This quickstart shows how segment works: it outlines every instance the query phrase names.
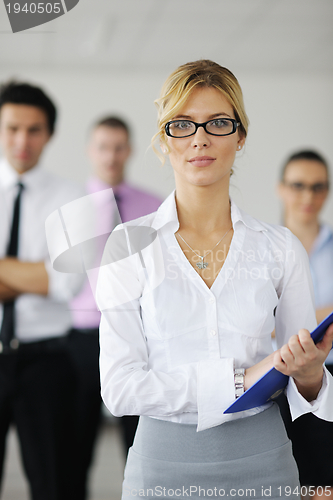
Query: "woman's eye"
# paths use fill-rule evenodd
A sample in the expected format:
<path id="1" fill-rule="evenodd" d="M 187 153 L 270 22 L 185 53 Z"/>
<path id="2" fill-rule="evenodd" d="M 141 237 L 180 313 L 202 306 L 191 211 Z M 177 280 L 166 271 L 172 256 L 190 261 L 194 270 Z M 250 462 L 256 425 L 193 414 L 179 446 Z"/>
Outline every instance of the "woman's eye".
<path id="1" fill-rule="evenodd" d="M 184 130 L 191 128 L 191 122 L 185 121 L 180 121 L 173 124 L 174 127 L 177 128 Z"/>
<path id="2" fill-rule="evenodd" d="M 224 119 L 218 119 L 210 122 L 211 126 L 218 128 L 223 128 L 228 127 L 230 126 L 230 122 L 228 120 Z"/>

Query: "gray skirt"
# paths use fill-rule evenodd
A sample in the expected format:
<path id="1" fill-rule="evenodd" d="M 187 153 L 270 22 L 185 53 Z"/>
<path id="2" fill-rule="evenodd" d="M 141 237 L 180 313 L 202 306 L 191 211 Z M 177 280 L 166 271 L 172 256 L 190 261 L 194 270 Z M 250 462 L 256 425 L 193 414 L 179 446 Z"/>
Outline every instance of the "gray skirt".
<path id="1" fill-rule="evenodd" d="M 230 497 L 238 498 L 273 499 L 287 498 L 294 500 L 301 498 L 297 467 L 292 454 L 291 444 L 287 436 L 278 407 L 274 404 L 266 410 L 256 415 L 229 422 L 200 432 L 196 432 L 196 425 L 180 424 L 141 416 L 133 445 L 129 452 L 124 477 L 122 499 L 133 498 L 165 499 L 188 498 L 196 499 Z"/>

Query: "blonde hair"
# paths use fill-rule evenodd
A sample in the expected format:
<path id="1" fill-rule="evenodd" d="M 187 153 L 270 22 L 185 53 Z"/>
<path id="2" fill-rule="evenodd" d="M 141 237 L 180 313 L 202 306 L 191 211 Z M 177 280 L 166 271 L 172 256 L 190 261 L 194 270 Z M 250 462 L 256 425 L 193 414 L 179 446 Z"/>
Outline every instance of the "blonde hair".
<path id="1" fill-rule="evenodd" d="M 167 154 L 169 151 L 165 130 L 166 123 L 172 119 L 185 104 L 194 89 L 201 87 L 213 87 L 220 91 L 226 98 L 232 106 L 234 111 L 236 120 L 240 123 L 239 132 L 242 137 L 246 137 L 248 131 L 249 121 L 245 111 L 242 91 L 237 79 L 229 70 L 210 60 L 198 60 L 198 61 L 187 63 L 178 67 L 166 80 L 161 90 L 161 95 L 155 102 L 158 112 L 158 132 L 152 137 L 152 148 L 164 165 L 165 159 L 155 147 L 157 139 L 163 144 Z"/>

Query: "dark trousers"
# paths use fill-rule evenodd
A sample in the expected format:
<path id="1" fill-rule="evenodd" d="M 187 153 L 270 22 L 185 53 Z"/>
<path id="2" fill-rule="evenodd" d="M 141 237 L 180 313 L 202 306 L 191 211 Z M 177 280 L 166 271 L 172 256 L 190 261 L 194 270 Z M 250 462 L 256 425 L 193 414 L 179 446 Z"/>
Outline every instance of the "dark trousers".
<path id="1" fill-rule="evenodd" d="M 76 478 L 77 487 L 75 500 L 85 500 L 88 496 L 88 475 L 90 466 L 92 462 L 96 440 L 101 421 L 101 414 L 102 402 L 100 394 L 99 355 L 99 344 L 98 329 L 83 332 L 76 330 L 71 331 L 68 344 L 69 352 L 75 371 L 77 386 L 74 399 L 75 409 L 76 433 L 77 445 L 75 453 L 74 468 L 73 473 Z"/>
<path id="2" fill-rule="evenodd" d="M 120 417 L 120 424 L 122 429 L 122 433 L 124 448 L 125 456 L 127 457 L 128 452 L 133 443 L 139 421 L 139 417 L 132 415 Z"/>
<path id="3" fill-rule="evenodd" d="M 301 485 L 308 486 L 333 486 L 333 422 L 321 420 L 311 413 L 304 414 L 292 422 L 288 401 L 285 395 L 281 394 L 276 400 L 280 408 L 281 414 L 284 421 L 288 436 L 292 443 L 294 456 L 299 470 L 299 476 Z M 333 375 L 333 366 L 330 365 L 326 367 Z"/>
<path id="4" fill-rule="evenodd" d="M 76 495 L 76 500 L 85 500 L 88 496 L 88 486 L 89 470 L 93 459 L 95 446 L 101 421 L 101 416 L 102 402 L 100 392 L 99 355 L 99 329 L 81 330 L 74 329 L 70 332 L 68 345 L 70 356 L 76 372 L 77 389 L 75 395 L 75 405 L 76 409 L 75 413 L 77 436 L 76 456 L 74 461 L 75 467 L 74 475 L 76 475 L 78 485 Z M 127 455 L 128 448 L 132 445 L 138 421 L 138 417 L 134 416 L 121 417 L 120 421 L 123 433 L 123 438 L 125 453 Z"/>
<path id="5" fill-rule="evenodd" d="M 0 355 L 0 481 L 2 475 L 5 452 L 6 438 L 10 425 L 15 425 L 18 435 L 24 469 L 29 482 L 32 500 L 73 500 L 75 488 L 71 474 L 74 446 L 73 396 L 75 389 L 74 373 L 62 338 L 53 340 L 22 345 L 13 353 Z"/>

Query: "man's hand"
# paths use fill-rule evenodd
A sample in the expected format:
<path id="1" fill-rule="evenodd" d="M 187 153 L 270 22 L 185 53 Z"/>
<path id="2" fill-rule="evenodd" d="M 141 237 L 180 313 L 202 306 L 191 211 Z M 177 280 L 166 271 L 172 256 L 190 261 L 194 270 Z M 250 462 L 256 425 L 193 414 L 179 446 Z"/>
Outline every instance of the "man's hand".
<path id="1" fill-rule="evenodd" d="M 19 294 L 19 293 L 15 291 L 11 288 L 4 284 L 0 282 L 0 302 L 4 302 L 15 299 Z"/>
<path id="2" fill-rule="evenodd" d="M 5 257 L 4 259 L 0 259 L 0 282 L 9 289 L 10 289 L 17 294 L 28 293 L 47 295 L 48 291 L 48 277 L 44 262 L 23 262 L 14 257 Z"/>

